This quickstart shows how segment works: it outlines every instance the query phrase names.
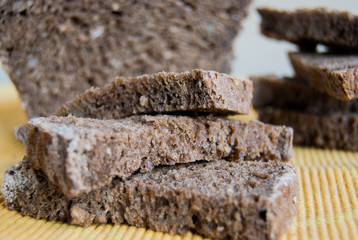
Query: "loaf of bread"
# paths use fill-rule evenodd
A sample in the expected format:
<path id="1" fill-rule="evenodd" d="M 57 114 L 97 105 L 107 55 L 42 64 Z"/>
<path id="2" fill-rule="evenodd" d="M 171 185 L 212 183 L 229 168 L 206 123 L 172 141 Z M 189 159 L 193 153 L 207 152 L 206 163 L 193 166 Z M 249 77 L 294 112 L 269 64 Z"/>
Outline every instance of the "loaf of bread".
<path id="1" fill-rule="evenodd" d="M 95 89 L 90 89 L 78 96 L 73 100 L 68 102 L 57 111 L 56 115 L 61 116 L 66 116 L 70 114 L 77 117 L 84 117 L 100 119 L 116 119 L 126 117 L 131 115 L 147 113 L 190 112 L 209 112 L 219 114 L 245 114 L 249 113 L 252 99 L 252 85 L 251 81 L 244 79 L 237 79 L 225 74 L 211 71 L 199 70 L 194 70 L 181 73 L 169 73 L 163 72 L 149 75 L 145 75 L 134 78 L 116 78 L 103 87 Z"/>
<path id="2" fill-rule="evenodd" d="M 266 8 L 260 8 L 258 11 L 262 18 L 261 25 L 261 32 L 268 37 L 276 39 L 289 41 L 298 45 L 305 50 L 315 50 L 318 43 L 324 44 L 334 49 L 338 49 L 348 51 L 353 51 L 357 52 L 358 48 L 358 17 L 348 12 L 328 10 L 324 8 L 304 9 L 300 9 L 293 11 L 289 11 Z"/>
<path id="3" fill-rule="evenodd" d="M 107 0 L 69 1 L 65 0 L 51 1 L 24 1 L 10 0 L 0 2 L 0 52 L 4 66 L 19 92 L 29 118 L 53 114 L 60 106 L 92 86 L 102 86 L 116 76 L 135 76 L 162 71 L 179 72 L 197 68 L 209 69 L 226 73 L 230 73 L 230 61 L 232 57 L 232 42 L 241 28 L 241 22 L 246 16 L 250 0 L 199 0 L 195 1 L 169 0 L 145 1 Z"/>
<path id="4" fill-rule="evenodd" d="M 310 86 L 316 90 L 327 94 L 337 99 L 345 101 L 358 98 L 358 55 L 335 55 L 329 54 L 307 53 L 295 53 L 289 53 L 289 55 L 291 62 L 297 76 L 306 81 Z"/>
<path id="5" fill-rule="evenodd" d="M 139 227 L 147 227 L 157 231 L 168 232 L 172 234 L 184 234 L 189 230 L 207 237 L 222 239 L 278 239 L 285 233 L 297 211 L 299 191 L 297 175 L 294 168 L 288 164 L 274 161 L 264 162 L 251 161 L 231 162 L 220 160 L 212 162 L 202 162 L 156 167 L 150 172 L 136 174 L 125 180 L 115 179 L 108 185 L 102 188 L 74 198 L 69 198 L 50 182 L 44 174 L 31 168 L 25 159 L 6 171 L 3 184 L 1 189 L 6 205 L 9 209 L 16 210 L 24 215 L 49 220 L 61 221 L 84 226 L 94 223 L 105 223 L 110 222 L 116 224 L 126 223 Z"/>
<path id="6" fill-rule="evenodd" d="M 272 161 L 289 161 L 293 155 L 292 148 L 292 142 L 293 132 L 291 128 L 276 126 L 266 125 L 257 121 L 243 122 L 239 120 L 232 120 L 208 116 L 194 118 L 182 116 L 165 115 L 145 116 L 134 116 L 118 120 L 101 120 L 85 118 L 63 117 L 34 118 L 17 131 L 17 136 L 26 144 L 28 160 L 33 168 L 43 170 L 52 182 L 59 187 L 63 193 L 69 196 L 75 196 L 105 186 L 115 177 L 126 178 L 137 171 L 148 172 L 156 165 L 172 165 L 177 163 L 192 162 L 199 160 L 213 161 L 219 159 L 226 159 L 232 161 L 253 160 Z"/>

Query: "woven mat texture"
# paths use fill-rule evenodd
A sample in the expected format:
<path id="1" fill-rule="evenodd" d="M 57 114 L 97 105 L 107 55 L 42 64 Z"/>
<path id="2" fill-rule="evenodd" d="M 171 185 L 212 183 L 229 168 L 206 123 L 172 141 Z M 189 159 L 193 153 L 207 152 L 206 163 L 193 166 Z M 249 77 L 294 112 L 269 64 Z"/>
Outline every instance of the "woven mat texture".
<path id="1" fill-rule="evenodd" d="M 298 214 L 287 233 L 282 239 L 358 239 L 358 153 L 333 150 L 325 150 L 310 148 L 294 147 L 295 156 L 293 162 L 297 169 L 300 185 L 300 198 Z M 2 197 L 0 194 L 0 239 L 63 239 L 67 240 L 74 239 L 119 239 L 126 240 L 130 239 L 175 240 L 186 239 L 201 240 L 200 236 L 190 233 L 184 236 L 173 236 L 140 228 L 131 227 L 126 225 L 98 224 L 85 228 L 73 226 L 59 222 L 50 222 L 22 216 L 17 212 L 7 210 L 4 206 Z M 3 182 L 3 173 L 6 169 L 22 159 L 24 152 L 24 146 L 14 137 L 13 128 L 26 122 L 26 117 L 16 92 L 12 85 L 2 85 L 0 89 L 0 182 Z M 256 114 L 252 113 L 249 117 L 244 118 L 254 118 Z"/>

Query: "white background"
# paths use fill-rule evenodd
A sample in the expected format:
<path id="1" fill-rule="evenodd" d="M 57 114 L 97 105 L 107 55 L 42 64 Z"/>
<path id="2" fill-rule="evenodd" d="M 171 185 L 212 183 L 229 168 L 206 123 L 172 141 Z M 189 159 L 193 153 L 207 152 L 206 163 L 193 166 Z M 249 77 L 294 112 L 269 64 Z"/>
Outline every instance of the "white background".
<path id="1" fill-rule="evenodd" d="M 286 53 L 296 49 L 294 45 L 285 42 L 272 40 L 260 35 L 259 30 L 260 19 L 255 9 L 258 7 L 267 6 L 282 9 L 292 9 L 306 7 L 326 7 L 330 9 L 334 9 L 345 10 L 358 15 L 358 0 L 255 0 L 251 6 L 250 12 L 248 18 L 243 22 L 244 29 L 236 40 L 234 46 L 234 52 L 236 57 L 232 63 L 232 74 L 238 76 L 238 75 L 261 74 L 271 73 L 281 75 L 292 75 L 292 70 L 289 64 Z M 6 84 L 10 82 L 5 72 L 0 67 L 0 84 Z"/>

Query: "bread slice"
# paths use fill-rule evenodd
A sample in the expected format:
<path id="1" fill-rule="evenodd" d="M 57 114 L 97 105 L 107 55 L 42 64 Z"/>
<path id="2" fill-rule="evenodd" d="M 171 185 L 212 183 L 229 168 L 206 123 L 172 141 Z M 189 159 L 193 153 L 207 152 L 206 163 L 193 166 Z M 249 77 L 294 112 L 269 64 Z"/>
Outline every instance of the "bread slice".
<path id="1" fill-rule="evenodd" d="M 0 52 L 4 66 L 19 92 L 29 117 L 50 115 L 66 102 L 92 86 L 102 86 L 116 76 L 135 76 L 162 71 L 179 72 L 197 68 L 210 69 L 221 72 L 229 73 L 233 41 L 240 29 L 242 20 L 246 17 L 251 0 L 195 1 L 168 0 L 148 1 L 144 0 L 132 1 L 119 0 L 99 1 L 95 0 L 81 1 L 19 1 L 11 0 L 2 2 L 0 6 Z"/>
<path id="2" fill-rule="evenodd" d="M 142 113 L 185 112 L 191 111 L 200 112 L 208 112 L 220 114 L 249 113 L 251 104 L 252 94 L 252 83 L 248 80 L 234 78 L 228 75 L 212 71 L 198 70 L 193 70 L 181 73 L 169 73 L 163 72 L 150 75 L 145 75 L 134 78 L 116 78 L 103 87 L 95 89 L 90 89 L 78 96 L 73 100 L 68 102 L 57 111 L 56 115 L 62 116 L 66 116 L 70 114 L 77 117 L 86 117 L 100 119 L 116 119 Z"/>
<path id="3" fill-rule="evenodd" d="M 208 116 L 194 118 L 182 116 L 158 115 L 156 116 L 135 116 L 118 120 L 103 120 L 69 117 L 62 117 L 34 118 L 18 130 L 17 136 L 24 141 L 27 147 L 28 159 L 33 168 L 43 170 L 52 182 L 59 186 L 62 192 L 69 196 L 75 196 L 105 186 L 115 177 L 125 178 L 138 171 L 146 172 L 158 165 L 169 165 L 200 160 L 210 161 L 220 159 L 225 159 L 233 161 L 250 160 L 260 160 L 289 161 L 292 156 L 292 129 L 286 127 L 266 125 L 257 121 L 245 122 L 238 120 L 231 120 Z"/>
<path id="4" fill-rule="evenodd" d="M 65 196 L 58 188 L 48 181 L 45 175 L 40 171 L 33 170 L 25 160 L 6 170 L 3 184 L 1 189 L 7 207 L 12 210 L 16 210 L 24 215 L 49 220 L 56 220 L 84 226 L 94 223 L 112 223 L 117 224 L 126 223 L 139 227 L 146 227 L 157 231 L 168 232 L 172 234 L 184 234 L 189 230 L 207 237 L 222 239 L 278 239 L 288 228 L 297 211 L 299 186 L 296 171 L 290 164 L 279 162 L 228 162 L 223 160 L 157 167 L 148 173 L 139 173 L 123 181 L 116 178 L 108 185 L 100 189 L 72 198 Z"/>
<path id="5" fill-rule="evenodd" d="M 292 110 L 268 107 L 266 108 L 256 109 L 259 115 L 259 119 L 264 122 L 274 124 L 290 126 L 294 129 L 294 138 L 293 140 L 294 144 L 310 146 L 315 146 L 323 148 L 329 148 L 349 150 L 354 151 L 358 151 L 358 113 L 347 113 L 343 114 L 338 112 L 324 115 L 313 114 Z"/>
<path id="6" fill-rule="evenodd" d="M 255 109 L 263 108 L 269 106 L 276 108 L 298 111 L 311 114 L 350 113 L 358 113 L 358 100 L 345 101 L 341 101 L 326 94 L 318 92 L 313 88 L 307 85 L 304 80 L 297 78 L 289 78 L 285 77 L 283 78 L 272 75 L 265 75 L 261 76 L 251 76 L 250 79 L 253 80 L 254 90 L 253 105 Z"/>
<path id="7" fill-rule="evenodd" d="M 342 48 L 349 52 L 358 50 L 358 17 L 347 12 L 339 11 L 332 11 L 324 8 L 304 9 L 300 9 L 293 11 L 284 11 L 267 8 L 260 8 L 258 11 L 262 18 L 261 25 L 261 32 L 268 37 L 276 39 L 289 41 L 299 45 L 304 49 L 309 49 L 314 50 L 318 42 L 334 48 Z"/>
<path id="8" fill-rule="evenodd" d="M 350 100 L 358 98 L 358 55 L 334 55 L 326 54 L 304 53 L 290 53 L 289 56 L 293 67 L 297 76 L 307 81 L 307 83 L 318 91 L 323 92 L 331 96 L 341 100 Z"/>

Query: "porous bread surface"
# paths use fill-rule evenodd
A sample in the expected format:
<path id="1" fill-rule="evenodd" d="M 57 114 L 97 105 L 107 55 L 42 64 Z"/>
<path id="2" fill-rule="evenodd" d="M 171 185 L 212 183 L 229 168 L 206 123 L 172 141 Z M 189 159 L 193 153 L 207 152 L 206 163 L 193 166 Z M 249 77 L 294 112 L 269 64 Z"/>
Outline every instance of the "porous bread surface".
<path id="1" fill-rule="evenodd" d="M 319 43 L 336 48 L 342 48 L 346 51 L 358 51 L 358 17 L 348 12 L 334 10 L 334 11 L 323 8 L 303 9 L 298 9 L 294 11 L 288 11 L 265 8 L 260 8 L 258 11 L 262 18 L 261 25 L 261 32 L 268 37 L 276 39 L 289 41 L 298 44 L 304 49 L 311 50 L 315 50 L 316 44 Z"/>
<path id="2" fill-rule="evenodd" d="M 73 100 L 68 102 L 57 111 L 56 115 L 61 116 L 66 116 L 70 114 L 77 117 L 86 117 L 100 119 L 117 119 L 137 114 L 146 113 L 183 112 L 188 111 L 217 113 L 218 114 L 249 113 L 251 104 L 252 94 L 252 85 L 251 81 L 244 79 L 237 79 L 225 74 L 221 74 L 217 72 L 198 69 L 180 73 L 169 73 L 163 72 L 150 75 L 145 75 L 134 78 L 116 78 L 106 85 L 100 88 L 87 90 L 86 92 L 78 96 Z"/>
<path id="3" fill-rule="evenodd" d="M 182 0 L 135 1 L 111 0 L 68 1 L 64 0 L 54 1 L 43 0 L 35 1 L 24 1 L 11 0 L 0 2 L 0 52 L 4 66 L 19 92 L 25 108 L 29 117 L 51 115 L 63 104 L 92 86 L 102 86 L 116 76 L 134 76 L 162 71 L 179 72 L 197 68 L 210 69 L 226 73 L 230 72 L 230 61 L 232 57 L 232 42 L 241 28 L 241 22 L 246 16 L 250 0 L 225 0 L 221 1 L 207 0 L 190 1 Z"/>
<path id="4" fill-rule="evenodd" d="M 157 167 L 148 173 L 140 173 L 122 181 L 115 179 L 108 185 L 102 188 L 74 198 L 69 198 L 59 191 L 52 183 L 48 182 L 44 174 L 31 168 L 28 162 L 24 160 L 6 171 L 3 185 L 1 189 L 4 197 L 6 206 L 10 209 L 19 211 L 24 215 L 49 220 L 56 220 L 84 226 L 94 223 L 104 223 L 111 222 L 115 224 L 126 223 L 139 227 L 145 227 L 172 234 L 184 234 L 190 230 L 207 237 L 223 239 L 278 239 L 288 228 L 291 220 L 296 213 L 298 202 L 298 183 L 296 171 L 291 165 L 280 162 L 228 162 L 223 160 Z"/>
<path id="5" fill-rule="evenodd" d="M 355 151 L 358 151 L 358 113 L 335 113 L 323 115 L 313 114 L 292 110 L 268 107 L 266 108 L 257 109 L 258 114 L 261 121 L 272 124 L 291 126 L 294 130 L 294 134 L 293 143 L 298 145 L 315 146 L 323 148 L 340 149 Z"/>
<path id="6" fill-rule="evenodd" d="M 290 60 L 297 76 L 305 80 L 312 87 L 318 91 L 325 93 L 337 99 L 344 100 L 346 101 L 358 98 L 358 55 L 338 55 L 326 54 L 304 53 L 295 53 L 289 53 Z"/>
<path id="7" fill-rule="evenodd" d="M 156 165 L 165 165 L 202 160 L 210 161 L 220 159 L 226 159 L 232 161 L 253 160 L 272 161 L 289 161 L 293 155 L 292 144 L 293 132 L 291 128 L 280 126 L 274 126 L 255 121 L 245 122 L 210 116 L 192 117 L 167 115 L 143 116 L 139 115 L 117 120 L 103 120 L 69 117 L 61 117 L 35 118 L 31 120 L 17 131 L 17 137 L 23 140 L 27 148 L 28 161 L 36 169 L 42 169 L 52 182 L 58 186 L 65 195 L 73 196 L 99 188 L 107 184 L 115 177 L 125 178 L 137 171 L 148 172 Z"/>
<path id="8" fill-rule="evenodd" d="M 270 106 L 276 108 L 291 110 L 302 112 L 309 114 L 316 114 L 320 115 L 323 114 L 340 113 L 344 114 L 349 113 L 358 113 L 358 100 L 342 101 L 320 92 L 306 84 L 304 80 L 297 78 L 283 78 L 272 75 L 263 75 L 261 76 L 250 76 L 250 78 L 253 82 L 254 89 L 253 96 L 253 108 L 258 109 Z"/>

